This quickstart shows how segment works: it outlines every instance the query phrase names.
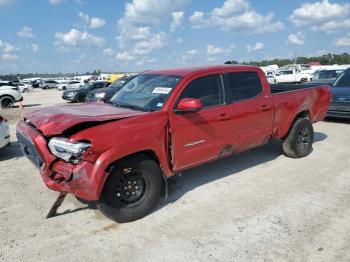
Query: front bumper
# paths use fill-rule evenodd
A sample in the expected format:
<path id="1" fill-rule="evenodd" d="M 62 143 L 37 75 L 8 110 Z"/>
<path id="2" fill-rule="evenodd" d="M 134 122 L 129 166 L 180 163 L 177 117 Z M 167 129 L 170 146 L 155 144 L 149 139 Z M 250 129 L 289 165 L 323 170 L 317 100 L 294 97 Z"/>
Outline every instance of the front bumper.
<path id="1" fill-rule="evenodd" d="M 17 124 L 17 137 L 23 153 L 39 170 L 42 178 L 47 187 L 55 191 L 71 193 L 80 198 L 91 201 L 98 200 L 101 192 L 97 177 L 106 177 L 105 171 L 101 170 L 92 163 L 85 161 L 77 165 L 65 162 L 52 155 L 47 146 L 48 140 L 34 128 L 22 121 Z"/>
<path id="2" fill-rule="evenodd" d="M 62 99 L 72 102 L 74 102 L 76 99 L 76 95 L 72 96 L 68 96 L 64 94 L 62 95 Z"/>
<path id="3" fill-rule="evenodd" d="M 350 103 L 335 103 L 333 102 L 330 106 L 329 110 L 327 113 L 327 117 L 341 118 L 345 118 L 350 119 Z"/>

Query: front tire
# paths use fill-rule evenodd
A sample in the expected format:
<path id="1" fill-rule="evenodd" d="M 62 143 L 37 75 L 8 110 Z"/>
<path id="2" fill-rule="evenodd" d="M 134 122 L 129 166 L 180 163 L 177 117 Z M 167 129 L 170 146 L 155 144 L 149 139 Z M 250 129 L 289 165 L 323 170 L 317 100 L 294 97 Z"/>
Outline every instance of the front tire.
<path id="1" fill-rule="evenodd" d="M 4 96 L 0 97 L 0 108 L 3 109 L 8 109 L 13 107 L 14 103 L 15 102 L 13 98 L 9 96 Z"/>
<path id="2" fill-rule="evenodd" d="M 76 101 L 77 103 L 81 103 L 85 102 L 85 96 L 84 96 L 80 94 L 78 96 L 77 94 Z"/>
<path id="3" fill-rule="evenodd" d="M 304 157 L 308 155 L 312 152 L 312 146 L 314 139 L 314 132 L 313 127 L 310 120 L 303 118 L 298 118 L 294 123 L 287 136 L 284 140 L 282 145 L 285 155 L 292 158 L 300 158 Z"/>
<path id="4" fill-rule="evenodd" d="M 164 187 L 160 167 L 156 162 L 145 155 L 140 155 L 122 161 L 114 166 L 105 184 L 98 206 L 102 213 L 111 219 L 119 223 L 131 222 L 146 216 L 156 205 L 163 192 Z"/>

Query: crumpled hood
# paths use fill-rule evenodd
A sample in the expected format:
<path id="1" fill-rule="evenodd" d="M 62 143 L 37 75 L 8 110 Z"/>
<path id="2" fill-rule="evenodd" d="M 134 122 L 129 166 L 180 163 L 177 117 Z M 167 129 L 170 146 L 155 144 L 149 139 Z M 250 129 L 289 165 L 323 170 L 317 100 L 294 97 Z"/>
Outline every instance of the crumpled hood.
<path id="1" fill-rule="evenodd" d="M 70 128 L 81 123 L 94 122 L 100 122 L 112 120 L 116 120 L 147 114 L 147 112 L 136 111 L 122 108 L 115 107 L 112 105 L 101 102 L 97 102 L 93 103 L 89 103 L 77 105 L 65 105 L 49 107 L 26 114 L 24 118 L 33 125 L 46 136 L 58 135 Z"/>

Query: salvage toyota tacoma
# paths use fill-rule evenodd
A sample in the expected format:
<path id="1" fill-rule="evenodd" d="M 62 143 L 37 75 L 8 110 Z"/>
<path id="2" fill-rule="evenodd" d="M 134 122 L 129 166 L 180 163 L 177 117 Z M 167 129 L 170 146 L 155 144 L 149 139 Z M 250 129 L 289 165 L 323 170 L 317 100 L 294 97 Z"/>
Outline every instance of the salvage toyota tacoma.
<path id="1" fill-rule="evenodd" d="M 238 65 L 188 67 L 147 71 L 135 77 L 107 102 L 97 102 L 78 105 L 68 105 L 49 107 L 27 114 L 17 126 L 17 136 L 23 152 L 39 170 L 46 186 L 52 190 L 75 195 L 78 199 L 97 203 L 98 208 L 108 217 L 118 222 L 129 222 L 145 217 L 155 206 L 159 198 L 166 195 L 168 178 L 182 171 L 207 162 L 263 145 L 272 140 L 281 139 L 284 152 L 288 157 L 297 158 L 304 157 L 311 153 L 314 136 L 312 123 L 323 120 L 326 115 L 331 99 L 329 86 L 301 85 L 269 85 L 263 71 L 257 67 Z"/>

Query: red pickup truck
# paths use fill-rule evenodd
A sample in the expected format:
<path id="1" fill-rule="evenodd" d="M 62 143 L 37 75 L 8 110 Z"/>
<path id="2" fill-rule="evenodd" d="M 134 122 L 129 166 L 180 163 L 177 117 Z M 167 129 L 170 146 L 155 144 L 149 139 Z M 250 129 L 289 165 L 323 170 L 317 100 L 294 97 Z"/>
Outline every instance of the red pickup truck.
<path id="1" fill-rule="evenodd" d="M 331 99 L 329 86 L 301 85 L 269 85 L 262 70 L 257 67 L 237 65 L 218 65 L 220 66 L 190 67 L 147 71 L 139 75 L 129 82 L 107 103 L 99 102 L 49 107 L 27 114 L 17 126 L 17 136 L 23 152 L 39 169 L 43 180 L 49 188 L 61 192 L 68 192 L 85 201 L 96 201 L 100 210 L 109 217 L 119 222 L 133 221 L 146 215 L 156 204 L 159 198 L 166 193 L 167 179 L 183 170 L 223 157 L 263 145 L 274 139 L 283 140 L 283 150 L 288 157 L 298 158 L 306 156 L 312 151 L 313 133 L 312 123 L 323 120 L 326 115 Z"/>

